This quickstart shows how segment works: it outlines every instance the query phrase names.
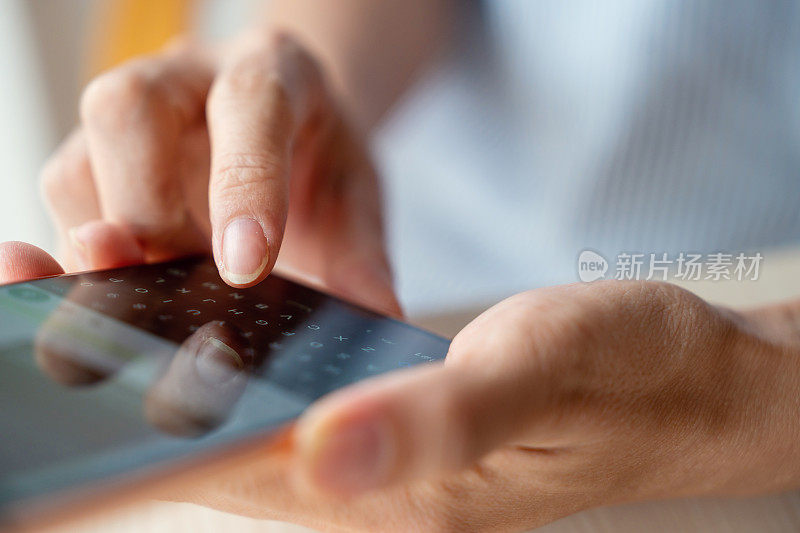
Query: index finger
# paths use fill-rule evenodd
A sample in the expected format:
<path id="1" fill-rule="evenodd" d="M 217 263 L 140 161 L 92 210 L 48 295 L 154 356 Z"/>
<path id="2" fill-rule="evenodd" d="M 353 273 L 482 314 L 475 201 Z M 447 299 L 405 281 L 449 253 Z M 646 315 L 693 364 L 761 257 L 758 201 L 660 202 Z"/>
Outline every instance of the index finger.
<path id="1" fill-rule="evenodd" d="M 264 278 L 273 267 L 282 239 L 287 216 L 291 154 L 294 137 L 299 128 L 315 109 L 323 92 L 321 76 L 315 64 L 300 46 L 286 36 L 280 36 L 267 43 L 247 44 L 228 67 L 223 70 L 213 86 L 208 103 L 207 116 L 212 152 L 210 189 L 209 193 L 213 251 L 221 275 L 229 284 L 241 287 L 253 285 Z"/>

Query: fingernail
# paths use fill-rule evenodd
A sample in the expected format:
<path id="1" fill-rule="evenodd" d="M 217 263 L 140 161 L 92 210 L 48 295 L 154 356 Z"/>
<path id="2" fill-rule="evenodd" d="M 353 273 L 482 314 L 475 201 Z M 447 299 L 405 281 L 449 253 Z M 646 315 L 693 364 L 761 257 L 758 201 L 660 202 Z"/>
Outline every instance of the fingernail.
<path id="1" fill-rule="evenodd" d="M 219 339 L 212 337 L 208 337 L 203 343 L 198 351 L 195 360 L 196 369 L 198 374 L 203 381 L 210 385 L 220 385 L 229 381 L 238 374 L 244 367 L 243 360 L 237 352 Z"/>
<path id="2" fill-rule="evenodd" d="M 389 426 L 379 421 L 364 420 L 350 423 L 335 429 L 322 427 L 312 428 L 299 438 L 301 453 L 307 458 L 308 472 L 312 485 L 337 492 L 352 494 L 376 488 L 385 485 L 390 476 L 395 454 L 394 444 Z"/>
<path id="3" fill-rule="evenodd" d="M 68 230 L 68 234 L 74 253 L 77 265 L 81 269 L 87 269 L 91 268 L 85 243 L 84 243 L 79 234 L 80 227 L 73 227 Z"/>
<path id="4" fill-rule="evenodd" d="M 233 284 L 242 285 L 250 283 L 259 277 L 265 268 L 269 259 L 269 254 L 266 237 L 260 224 L 251 218 L 241 217 L 230 222 L 224 231 L 222 245 L 222 271 L 224 277 Z"/>

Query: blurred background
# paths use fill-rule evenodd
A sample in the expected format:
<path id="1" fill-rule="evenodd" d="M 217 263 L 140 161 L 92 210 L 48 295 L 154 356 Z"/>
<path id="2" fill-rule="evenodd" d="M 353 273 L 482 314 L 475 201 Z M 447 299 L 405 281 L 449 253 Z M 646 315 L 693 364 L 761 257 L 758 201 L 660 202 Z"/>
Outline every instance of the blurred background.
<path id="1" fill-rule="evenodd" d="M 401 300 L 412 317 L 479 307 L 532 287 L 576 281 L 576 258 L 588 247 L 612 259 L 621 252 L 659 253 L 763 251 L 800 242 L 800 99 L 800 3 L 736 1 L 699 4 L 691 0 L 620 0 L 603 4 L 590 1 L 458 0 L 453 17 L 468 13 L 449 53 L 401 102 L 376 134 L 372 147 L 385 184 L 388 239 Z M 206 39 L 221 39 L 239 30 L 267 0 L 0 0 L 0 165 L 0 240 L 27 240 L 53 252 L 54 241 L 39 198 L 37 176 L 45 158 L 75 124 L 80 90 L 94 74 L 138 54 L 156 50 L 172 37 L 185 31 Z"/>

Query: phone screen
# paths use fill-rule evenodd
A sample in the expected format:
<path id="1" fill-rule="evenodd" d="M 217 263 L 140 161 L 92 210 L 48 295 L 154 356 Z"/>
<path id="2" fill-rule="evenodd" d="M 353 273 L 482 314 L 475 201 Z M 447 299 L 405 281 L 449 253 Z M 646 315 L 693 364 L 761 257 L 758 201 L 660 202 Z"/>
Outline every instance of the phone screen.
<path id="1" fill-rule="evenodd" d="M 174 262 L 70 275 L 0 286 L 0 451 L 0 513 L 20 502 L 129 473 L 164 462 L 200 454 L 242 438 L 280 427 L 326 393 L 367 377 L 404 367 L 444 358 L 450 341 L 416 328 L 347 303 L 275 275 L 250 289 L 234 289 L 224 284 L 210 258 L 193 258 Z"/>

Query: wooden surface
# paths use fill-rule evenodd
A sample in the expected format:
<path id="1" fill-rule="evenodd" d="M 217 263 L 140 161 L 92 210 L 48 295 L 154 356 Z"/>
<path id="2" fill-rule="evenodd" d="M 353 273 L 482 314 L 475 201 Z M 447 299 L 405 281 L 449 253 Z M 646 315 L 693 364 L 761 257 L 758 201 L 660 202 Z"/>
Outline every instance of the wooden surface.
<path id="1" fill-rule="evenodd" d="M 751 532 L 778 533 L 800 531 L 800 491 L 746 499 L 700 499 L 654 502 L 609 508 L 592 509 L 569 517 L 539 529 L 536 533 L 598 532 L 621 533 L 646 531 L 674 533 L 710 532 L 735 533 Z M 198 533 L 223 531 L 277 533 L 297 533 L 311 531 L 294 525 L 254 520 L 226 514 L 193 505 L 156 502 L 144 502 L 137 506 L 119 510 L 77 525 L 73 524 L 57 531 L 108 532 L 187 532 Z M 800 249 L 765 253 L 760 280 L 753 282 L 685 282 L 680 284 L 713 302 L 737 307 L 758 305 L 800 296 Z M 451 336 L 482 309 L 442 316 L 428 317 L 417 321 L 430 329 Z"/>

